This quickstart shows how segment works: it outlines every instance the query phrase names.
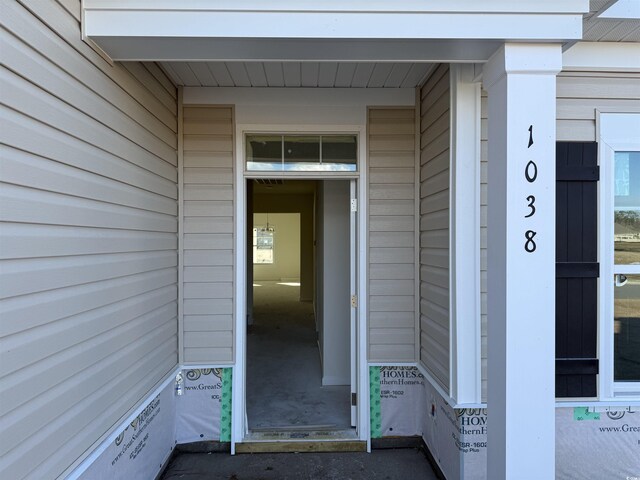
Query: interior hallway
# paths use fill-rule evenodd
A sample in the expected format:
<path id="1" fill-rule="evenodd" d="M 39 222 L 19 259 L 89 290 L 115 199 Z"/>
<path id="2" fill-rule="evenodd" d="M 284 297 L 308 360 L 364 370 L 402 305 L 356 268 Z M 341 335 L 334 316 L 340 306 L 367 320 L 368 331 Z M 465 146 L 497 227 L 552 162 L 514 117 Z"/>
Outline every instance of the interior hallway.
<path id="1" fill-rule="evenodd" d="M 247 330 L 247 413 L 250 430 L 294 429 L 298 428 L 319 429 L 350 429 L 350 386 L 322 386 L 320 359 L 312 303 L 299 302 L 299 285 L 295 283 L 280 283 L 273 281 L 256 281 L 254 288 L 253 324 Z"/>

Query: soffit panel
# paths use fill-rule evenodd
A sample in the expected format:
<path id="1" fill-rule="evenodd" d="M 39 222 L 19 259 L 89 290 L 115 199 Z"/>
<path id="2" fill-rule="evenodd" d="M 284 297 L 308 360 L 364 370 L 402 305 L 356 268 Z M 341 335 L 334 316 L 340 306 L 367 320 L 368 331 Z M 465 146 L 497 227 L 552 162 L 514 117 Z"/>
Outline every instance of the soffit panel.
<path id="1" fill-rule="evenodd" d="M 198 87 L 297 87 L 346 88 L 413 88 L 418 86 L 433 65 L 429 63 L 372 63 L 306 62 L 161 62 L 161 65 L 176 85 Z"/>
<path id="2" fill-rule="evenodd" d="M 583 23 L 583 40 L 588 41 L 627 42 L 640 42 L 640 20 L 636 19 L 626 19 L 602 18 L 598 17 L 616 2 L 616 0 L 591 0 L 590 5 L 589 12 L 585 15 Z"/>

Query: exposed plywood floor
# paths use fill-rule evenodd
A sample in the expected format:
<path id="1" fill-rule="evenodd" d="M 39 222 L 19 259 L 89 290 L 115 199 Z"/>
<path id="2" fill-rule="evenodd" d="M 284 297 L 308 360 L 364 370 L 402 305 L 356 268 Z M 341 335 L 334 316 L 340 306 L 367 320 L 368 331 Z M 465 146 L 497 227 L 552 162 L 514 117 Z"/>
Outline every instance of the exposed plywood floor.
<path id="1" fill-rule="evenodd" d="M 299 286 L 257 281 L 254 290 L 254 324 L 248 329 L 247 350 L 247 411 L 249 428 L 253 430 L 286 429 L 348 429 L 350 421 L 349 386 L 322 386 L 320 360 L 312 304 L 299 302 Z"/>

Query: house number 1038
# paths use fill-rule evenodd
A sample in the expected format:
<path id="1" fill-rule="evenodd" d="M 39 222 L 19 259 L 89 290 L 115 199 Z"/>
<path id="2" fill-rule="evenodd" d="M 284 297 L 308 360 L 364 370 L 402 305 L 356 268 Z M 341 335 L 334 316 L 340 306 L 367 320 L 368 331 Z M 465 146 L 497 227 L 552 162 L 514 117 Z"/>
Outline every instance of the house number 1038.
<path id="1" fill-rule="evenodd" d="M 528 183 L 532 184 L 536 182 L 538 174 L 538 169 L 536 163 L 531 159 L 526 165 L 524 171 L 525 178 Z M 527 230 L 525 233 L 525 239 L 524 248 L 527 253 L 534 253 L 537 247 L 535 240 L 536 232 L 532 230 Z M 532 218 L 536 213 L 535 201 L 536 199 L 534 195 L 530 195 L 526 197 L 530 211 L 524 218 Z M 528 149 L 534 144 L 533 135 L 533 124 L 528 128 L 529 134 Z"/>

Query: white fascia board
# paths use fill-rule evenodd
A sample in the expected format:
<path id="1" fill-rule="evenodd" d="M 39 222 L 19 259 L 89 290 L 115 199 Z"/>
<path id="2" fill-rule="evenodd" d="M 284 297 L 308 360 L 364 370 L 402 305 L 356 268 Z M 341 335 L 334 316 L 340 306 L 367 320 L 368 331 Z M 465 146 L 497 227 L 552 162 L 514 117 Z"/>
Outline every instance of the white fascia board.
<path id="1" fill-rule="evenodd" d="M 100 47 L 115 60 L 124 61 L 317 61 L 340 62 L 393 62 L 466 63 L 485 62 L 498 48 L 502 42 L 490 40 L 402 40 L 285 39 L 236 38 L 232 39 L 204 38 L 173 38 L 101 37 L 95 39 L 100 43 Z"/>
<path id="2" fill-rule="evenodd" d="M 578 42 L 562 54 L 563 70 L 584 71 L 623 71 L 636 72 L 640 71 L 640 43 L 626 42 Z"/>
<path id="3" fill-rule="evenodd" d="M 267 3 L 263 0 L 218 0 L 214 3 L 208 0 L 84 0 L 85 7 L 89 9 L 100 9 L 105 10 L 126 8 L 140 10 L 209 10 L 254 11 L 328 11 L 355 12 L 359 11 L 376 12 L 414 12 L 503 13 L 585 13 L 589 11 L 588 0 L 520 0 L 516 3 L 512 0 L 485 0 L 481 2 L 474 0 L 431 0 L 427 2 L 423 0 L 397 0 L 393 2 L 386 0 L 308 0 L 271 0 Z"/>
<path id="4" fill-rule="evenodd" d="M 321 11 L 309 12 L 275 11 L 163 10 L 135 10 L 127 8 L 104 10 L 84 8 L 84 33 L 99 44 L 102 37 L 156 38 L 229 38 L 352 39 L 451 39 L 547 40 L 573 40 L 582 38 L 582 15 L 578 13 L 570 14 L 539 13 L 534 15 L 526 13 L 502 13 L 340 12 Z"/>

